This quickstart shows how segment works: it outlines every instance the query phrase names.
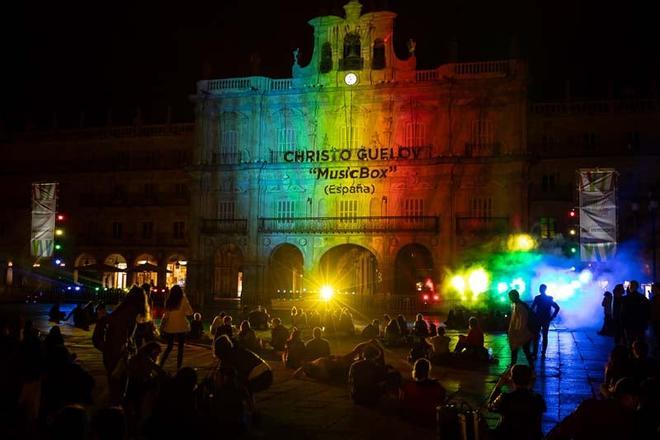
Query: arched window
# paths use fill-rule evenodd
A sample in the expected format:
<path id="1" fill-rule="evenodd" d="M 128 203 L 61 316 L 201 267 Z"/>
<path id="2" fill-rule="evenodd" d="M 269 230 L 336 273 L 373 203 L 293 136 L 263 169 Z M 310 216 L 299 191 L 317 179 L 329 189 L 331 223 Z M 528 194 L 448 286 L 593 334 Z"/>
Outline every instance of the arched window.
<path id="1" fill-rule="evenodd" d="M 360 36 L 356 33 L 347 33 L 344 39 L 344 45 L 342 65 L 342 70 L 357 70 L 362 69 L 361 47 Z"/>
<path id="2" fill-rule="evenodd" d="M 383 40 L 379 38 L 375 40 L 373 47 L 372 56 L 372 69 L 379 70 L 385 68 L 386 63 L 385 60 L 385 45 Z"/>
<path id="3" fill-rule="evenodd" d="M 320 71 L 322 73 L 327 73 L 331 71 L 333 66 L 332 55 L 332 50 L 330 42 L 325 42 L 322 46 L 321 52 Z"/>

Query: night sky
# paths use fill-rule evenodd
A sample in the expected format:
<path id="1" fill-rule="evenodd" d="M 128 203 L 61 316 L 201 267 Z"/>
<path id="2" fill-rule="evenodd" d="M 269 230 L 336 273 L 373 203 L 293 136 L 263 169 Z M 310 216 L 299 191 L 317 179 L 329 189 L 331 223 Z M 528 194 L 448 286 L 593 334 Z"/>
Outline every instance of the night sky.
<path id="1" fill-rule="evenodd" d="M 293 48 L 301 47 L 301 64 L 306 64 L 312 52 L 312 32 L 306 21 L 315 16 L 329 14 L 342 15 L 345 1 L 319 0 L 242 1 L 236 0 L 165 2 L 77 1 L 54 2 L 23 0 L 4 7 L 1 26 L 4 61 L 2 71 L 2 117 L 7 127 L 21 127 L 26 119 L 36 126 L 49 125 L 55 111 L 60 126 L 76 126 L 81 109 L 85 109 L 85 125 L 105 124 L 107 108 L 112 108 L 115 123 L 129 122 L 137 106 L 141 107 L 145 123 L 163 121 L 168 103 L 173 106 L 175 120 L 192 120 L 192 107 L 187 99 L 199 79 L 259 74 L 276 77 L 289 77 Z M 399 57 L 406 54 L 405 43 L 409 36 L 417 40 L 418 68 L 431 68 L 447 61 L 451 39 L 457 39 L 459 61 L 502 59 L 514 51 L 529 60 L 531 73 L 530 94 L 534 99 L 555 99 L 563 97 L 564 79 L 571 78 L 574 94 L 584 97 L 606 97 L 608 81 L 614 81 L 617 96 L 648 95 L 651 80 L 660 76 L 660 28 L 651 1 L 539 0 L 363 0 L 363 12 L 386 9 L 397 12 L 395 43 Z M 259 67 L 249 60 L 257 56 L 261 60 Z"/>

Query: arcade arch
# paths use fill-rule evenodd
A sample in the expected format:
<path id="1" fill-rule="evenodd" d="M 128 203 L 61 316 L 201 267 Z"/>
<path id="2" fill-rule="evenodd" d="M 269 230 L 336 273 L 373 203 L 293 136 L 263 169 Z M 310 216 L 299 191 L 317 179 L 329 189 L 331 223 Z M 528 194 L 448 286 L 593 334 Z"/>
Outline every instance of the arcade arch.
<path id="1" fill-rule="evenodd" d="M 397 294 L 413 294 L 424 288 L 427 278 L 433 280 L 434 272 L 433 258 L 431 253 L 424 245 L 413 243 L 402 247 L 398 252 L 396 256 L 394 268 L 394 292 Z"/>
<path id="2" fill-rule="evenodd" d="M 272 252 L 269 261 L 269 271 L 268 275 L 270 294 L 273 298 L 290 297 L 298 297 L 304 293 L 307 288 L 305 285 L 303 275 L 304 269 L 304 257 L 301 251 L 295 245 L 284 243 L 275 248 Z"/>
<path id="3" fill-rule="evenodd" d="M 378 264 L 376 256 L 369 250 L 359 245 L 353 244 L 341 244 L 330 249 L 323 254 L 319 262 L 319 281 L 320 285 L 328 284 L 334 288 L 335 292 L 342 294 L 373 295 L 376 291 Z"/>
<path id="4" fill-rule="evenodd" d="M 114 267 L 118 270 L 115 272 L 103 272 L 102 283 L 104 287 L 125 289 L 127 284 L 127 274 L 125 271 L 128 267 L 126 259 L 120 254 L 111 254 L 104 260 L 104 264 L 110 266 Z"/>

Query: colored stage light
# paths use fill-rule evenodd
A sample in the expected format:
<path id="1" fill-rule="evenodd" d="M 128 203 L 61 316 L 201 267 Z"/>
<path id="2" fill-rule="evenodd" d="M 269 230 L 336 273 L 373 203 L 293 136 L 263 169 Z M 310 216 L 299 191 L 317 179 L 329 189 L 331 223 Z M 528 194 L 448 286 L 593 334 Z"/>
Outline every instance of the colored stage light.
<path id="1" fill-rule="evenodd" d="M 578 278 L 581 283 L 586 284 L 592 281 L 593 277 L 593 275 L 591 271 L 584 269 L 580 274 Z"/>
<path id="2" fill-rule="evenodd" d="M 61 250 L 61 246 L 60 244 L 56 244 L 55 246 L 55 250 Z"/>
<path id="3" fill-rule="evenodd" d="M 509 289 L 509 285 L 505 282 L 499 282 L 497 285 L 497 290 L 499 294 L 503 294 L 507 292 Z"/>
<path id="4" fill-rule="evenodd" d="M 429 300 L 429 296 L 430 295 L 427 294 L 423 295 L 423 299 L 424 301 L 428 301 Z"/>
<path id="5" fill-rule="evenodd" d="M 320 292 L 321 299 L 324 301 L 330 301 L 334 294 L 334 290 L 331 286 L 325 285 L 321 287 Z"/>
<path id="6" fill-rule="evenodd" d="M 524 252 L 532 250 L 536 247 L 536 243 L 533 237 L 527 234 L 517 234 L 509 237 L 507 243 L 509 251 L 522 251 Z"/>
<path id="7" fill-rule="evenodd" d="M 439 299 L 439 295 L 434 295 L 433 297 L 434 301 L 438 301 Z"/>
<path id="8" fill-rule="evenodd" d="M 489 276 L 487 272 L 482 268 L 478 268 L 471 271 L 468 276 L 468 283 L 471 290 L 475 298 L 479 294 L 484 292 L 488 289 L 489 283 Z"/>
<path id="9" fill-rule="evenodd" d="M 462 276 L 458 275 L 455 275 L 451 280 L 450 282 L 452 287 L 458 292 L 462 294 L 464 293 L 465 287 L 465 280 Z"/>
<path id="10" fill-rule="evenodd" d="M 55 231 L 55 235 L 58 236 L 62 236 L 64 233 L 65 232 L 61 229 L 56 229 Z"/>
<path id="11" fill-rule="evenodd" d="M 525 281 L 521 278 L 517 278 L 513 279 L 510 285 L 512 289 L 514 289 L 518 291 L 521 295 L 524 293 L 526 289 L 526 285 Z"/>
<path id="12" fill-rule="evenodd" d="M 60 259 L 56 259 L 55 262 L 56 265 L 60 265 L 61 264 L 61 260 Z"/>

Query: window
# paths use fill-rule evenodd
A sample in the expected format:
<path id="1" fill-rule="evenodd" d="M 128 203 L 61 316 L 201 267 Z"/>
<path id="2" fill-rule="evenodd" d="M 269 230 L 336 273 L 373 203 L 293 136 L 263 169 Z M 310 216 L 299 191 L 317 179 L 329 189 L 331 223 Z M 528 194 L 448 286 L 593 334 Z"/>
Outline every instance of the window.
<path id="1" fill-rule="evenodd" d="M 546 217 L 542 217 L 539 221 L 540 229 L 540 234 L 541 238 L 546 239 L 554 239 L 556 232 L 556 222 L 555 218 Z"/>
<path id="2" fill-rule="evenodd" d="M 277 202 L 276 209 L 276 216 L 279 221 L 290 222 L 292 221 L 293 217 L 295 217 L 295 202 L 288 200 L 282 200 Z"/>
<path id="3" fill-rule="evenodd" d="M 340 200 L 338 207 L 338 215 L 342 222 L 354 222 L 357 216 L 358 208 L 358 204 L 357 200 Z"/>
<path id="4" fill-rule="evenodd" d="M 360 127 L 355 126 L 349 127 L 341 127 L 340 134 L 341 135 L 340 144 L 342 148 L 355 149 L 361 147 L 361 132 Z"/>
<path id="5" fill-rule="evenodd" d="M 143 222 L 142 225 L 142 238 L 145 239 L 149 239 L 153 238 L 153 232 L 154 226 L 153 222 Z"/>
<path id="6" fill-rule="evenodd" d="M 418 122 L 407 122 L 405 129 L 405 146 L 425 146 L 425 128 L 423 124 Z"/>
<path id="7" fill-rule="evenodd" d="M 473 121 L 472 132 L 472 145 L 474 149 L 479 150 L 487 147 L 492 145 L 494 140 L 493 133 L 492 124 L 490 120 L 481 118 Z"/>
<path id="8" fill-rule="evenodd" d="M 113 222 L 112 227 L 112 237 L 115 239 L 120 239 L 122 238 L 123 228 L 123 224 L 120 222 Z"/>
<path id="9" fill-rule="evenodd" d="M 230 220 L 235 218 L 235 201 L 231 200 L 224 200 L 219 202 L 218 217 L 225 220 Z"/>
<path id="10" fill-rule="evenodd" d="M 325 42 L 322 46 L 321 52 L 320 71 L 322 73 L 327 73 L 331 71 L 333 66 L 332 55 L 332 48 L 330 42 Z"/>
<path id="11" fill-rule="evenodd" d="M 372 69 L 379 70 L 385 68 L 385 45 L 383 39 L 376 39 L 373 46 L 372 57 Z"/>
<path id="12" fill-rule="evenodd" d="M 238 151 L 238 134 L 236 130 L 223 130 L 221 134 L 221 150 L 222 154 L 236 154 Z"/>
<path id="13" fill-rule="evenodd" d="M 492 218 L 492 199 L 489 197 L 474 197 L 470 199 L 469 213 L 470 211 L 470 217 L 483 218 Z"/>
<path id="14" fill-rule="evenodd" d="M 174 222 L 173 225 L 173 237 L 177 239 L 181 239 L 184 238 L 185 232 L 185 223 L 183 222 Z"/>
<path id="15" fill-rule="evenodd" d="M 543 193 L 551 192 L 555 191 L 556 180 L 556 176 L 553 174 L 549 174 L 551 175 L 544 174 L 542 177 L 541 184 L 541 188 Z"/>
<path id="16" fill-rule="evenodd" d="M 278 130 L 278 151 L 283 152 L 290 151 L 295 149 L 295 130 L 292 128 L 282 128 Z"/>
<path id="17" fill-rule="evenodd" d="M 402 215 L 406 217 L 423 217 L 423 199 L 405 199 L 403 202 L 402 211 Z"/>

